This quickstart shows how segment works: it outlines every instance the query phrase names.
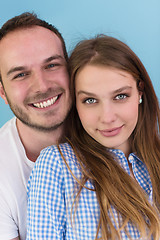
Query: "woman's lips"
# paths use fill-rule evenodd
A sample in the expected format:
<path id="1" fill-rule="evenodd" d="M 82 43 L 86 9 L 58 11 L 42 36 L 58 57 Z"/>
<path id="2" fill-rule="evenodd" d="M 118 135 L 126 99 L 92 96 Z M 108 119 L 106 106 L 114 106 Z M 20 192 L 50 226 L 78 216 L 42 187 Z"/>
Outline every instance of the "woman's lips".
<path id="1" fill-rule="evenodd" d="M 99 130 L 100 133 L 105 137 L 112 137 L 118 135 L 123 127 L 123 124 L 122 126 L 115 128 L 103 130 Z"/>

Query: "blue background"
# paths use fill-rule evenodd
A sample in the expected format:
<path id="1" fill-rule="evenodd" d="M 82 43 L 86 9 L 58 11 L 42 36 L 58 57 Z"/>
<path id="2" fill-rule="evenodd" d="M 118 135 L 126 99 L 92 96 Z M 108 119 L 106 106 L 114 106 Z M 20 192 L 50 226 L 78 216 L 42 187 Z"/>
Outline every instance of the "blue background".
<path id="1" fill-rule="evenodd" d="M 99 33 L 104 33 L 118 38 L 128 44 L 139 57 L 142 61 L 148 72 L 151 78 L 159 99 L 160 99 L 160 0 L 81 0 L 42 0 L 44 1 L 36 0 L 28 0 L 24 1 L 20 0 L 6 0 L 1 2 L 0 7 L 0 26 L 10 18 L 23 12 L 28 11 L 33 11 L 41 18 L 51 23 L 57 27 L 62 34 L 65 40 L 68 52 L 70 52 L 77 42 L 87 37 L 91 37 Z M 0 97 L 0 127 L 13 116 L 11 111 Z"/>

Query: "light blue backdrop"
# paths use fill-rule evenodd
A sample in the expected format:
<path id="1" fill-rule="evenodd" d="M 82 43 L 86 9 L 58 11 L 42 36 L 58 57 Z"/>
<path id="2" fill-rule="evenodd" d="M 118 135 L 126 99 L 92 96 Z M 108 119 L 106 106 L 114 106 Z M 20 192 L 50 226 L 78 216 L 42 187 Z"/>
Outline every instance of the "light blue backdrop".
<path id="1" fill-rule="evenodd" d="M 25 1 L 19 0 L 7 0 L 1 1 L 0 8 L 0 26 L 10 18 L 23 12 L 28 11 L 35 11 L 39 17 L 44 19 L 55 25 L 60 31 L 65 39 L 68 51 L 69 52 L 76 43 L 83 38 L 93 36 L 98 33 L 105 33 L 114 36 L 127 43 L 140 58 L 147 69 L 152 80 L 159 99 L 160 99 L 160 0 L 81 0 L 34 0 L 29 0 Z M 4 104 L 4 100 L 0 99 L 0 127 L 9 119 L 13 116 L 8 106 Z"/>

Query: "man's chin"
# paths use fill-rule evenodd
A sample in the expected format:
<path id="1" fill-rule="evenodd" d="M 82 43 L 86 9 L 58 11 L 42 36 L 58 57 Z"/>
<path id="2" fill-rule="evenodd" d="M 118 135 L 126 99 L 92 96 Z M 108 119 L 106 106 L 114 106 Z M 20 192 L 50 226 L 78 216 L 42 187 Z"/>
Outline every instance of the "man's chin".
<path id="1" fill-rule="evenodd" d="M 24 121 L 25 120 L 19 119 L 21 122 L 30 128 L 34 129 L 35 130 L 43 132 L 47 132 L 54 131 L 60 128 L 61 126 L 62 128 L 63 122 L 58 123 L 53 125 L 54 124 L 50 125 L 47 126 L 46 124 L 45 126 L 43 125 L 38 124 Z"/>

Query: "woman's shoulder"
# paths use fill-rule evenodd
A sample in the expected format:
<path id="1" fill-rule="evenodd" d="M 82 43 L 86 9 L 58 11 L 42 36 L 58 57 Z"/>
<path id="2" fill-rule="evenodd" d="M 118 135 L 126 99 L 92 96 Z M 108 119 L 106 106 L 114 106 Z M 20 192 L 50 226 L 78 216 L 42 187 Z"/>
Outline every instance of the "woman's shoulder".
<path id="1" fill-rule="evenodd" d="M 51 155 L 54 156 L 58 156 L 62 154 L 67 157 L 69 156 L 73 156 L 71 157 L 75 156 L 75 154 L 73 150 L 73 149 L 70 144 L 66 142 L 67 143 L 63 143 L 58 145 L 52 145 L 48 147 L 47 147 L 41 151 L 40 155 L 51 156 Z"/>
<path id="2" fill-rule="evenodd" d="M 38 156 L 37 162 L 41 163 L 42 164 L 46 164 L 51 166 L 52 167 L 54 165 L 61 166 L 65 164 L 64 160 L 65 158 L 65 160 L 69 166 L 72 166 L 73 164 L 77 164 L 77 159 L 72 147 L 71 146 L 68 142 L 57 145 L 52 145 L 42 150 L 39 157 Z"/>

